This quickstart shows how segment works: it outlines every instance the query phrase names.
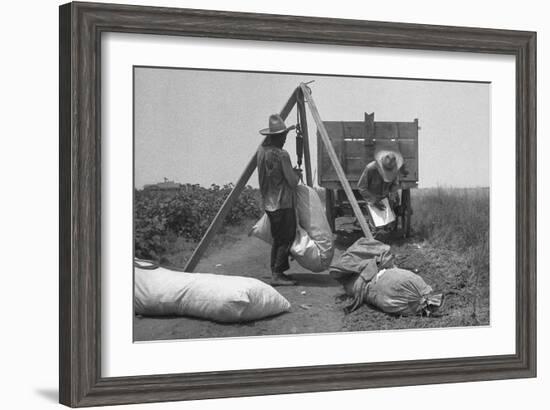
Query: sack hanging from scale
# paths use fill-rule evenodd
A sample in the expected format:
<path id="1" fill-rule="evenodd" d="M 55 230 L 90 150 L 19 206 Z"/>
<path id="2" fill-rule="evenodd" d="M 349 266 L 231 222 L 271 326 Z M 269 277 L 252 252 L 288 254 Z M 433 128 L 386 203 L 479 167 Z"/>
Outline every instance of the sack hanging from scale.
<path id="1" fill-rule="evenodd" d="M 301 266 L 313 272 L 320 272 L 325 270 L 329 267 L 334 255 L 334 246 L 332 234 L 325 212 L 323 205 L 315 189 L 303 184 L 299 184 L 296 189 L 296 207 L 298 224 L 296 236 L 290 251 L 292 255 Z M 262 218 L 256 223 L 249 233 L 249 235 L 259 238 L 270 244 L 272 243 L 271 229 L 268 217 L 265 213 Z"/>

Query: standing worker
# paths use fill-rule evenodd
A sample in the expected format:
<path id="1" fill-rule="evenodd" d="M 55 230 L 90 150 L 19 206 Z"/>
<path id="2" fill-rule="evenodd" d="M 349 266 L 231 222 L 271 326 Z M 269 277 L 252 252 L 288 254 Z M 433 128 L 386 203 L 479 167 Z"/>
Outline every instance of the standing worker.
<path id="1" fill-rule="evenodd" d="M 390 202 L 397 202 L 397 192 L 400 186 L 398 178 L 400 170 L 403 165 L 403 158 L 400 152 L 395 150 L 381 150 L 375 153 L 374 160 L 366 166 L 357 184 L 360 193 L 367 203 L 369 214 L 376 227 L 386 225 L 394 221 L 395 217 L 391 209 Z"/>
<path id="2" fill-rule="evenodd" d="M 267 137 L 257 151 L 257 165 L 260 190 L 265 211 L 270 221 L 272 240 L 271 259 L 272 285 L 276 286 L 285 285 L 295 285 L 294 281 L 285 276 L 284 272 L 289 269 L 290 248 L 295 238 L 297 225 L 295 206 L 295 191 L 301 177 L 301 170 L 292 168 L 290 157 L 287 151 L 283 149 L 288 131 L 296 127 L 292 126 L 287 127 L 280 115 L 274 114 L 269 117 L 269 127 L 258 132 Z"/>

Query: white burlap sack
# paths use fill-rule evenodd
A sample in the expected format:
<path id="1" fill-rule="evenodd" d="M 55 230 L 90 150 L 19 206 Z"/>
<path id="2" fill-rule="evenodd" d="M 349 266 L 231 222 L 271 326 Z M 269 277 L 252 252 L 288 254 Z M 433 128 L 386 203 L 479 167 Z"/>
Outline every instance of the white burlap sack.
<path id="1" fill-rule="evenodd" d="M 267 243 L 271 245 L 273 239 L 271 233 L 271 228 L 269 219 L 266 213 L 261 217 L 251 229 L 248 234 L 249 236 L 253 236 L 262 240 Z"/>
<path id="2" fill-rule="evenodd" d="M 296 237 L 290 250 L 292 255 L 301 266 L 314 272 L 320 272 L 328 269 L 332 260 L 334 253 L 332 234 L 322 203 L 316 191 L 312 188 L 301 183 L 296 190 L 296 195 L 297 201 L 296 206 L 298 223 Z M 265 213 L 260 220 L 254 226 L 248 234 L 259 238 L 271 244 L 272 240 L 270 224 L 268 217 Z"/>
<path id="3" fill-rule="evenodd" d="M 135 283 L 134 308 L 136 314 L 145 315 L 174 315 L 189 316 L 207 319 L 219 322 L 238 322 L 255 320 L 289 311 L 291 304 L 272 287 L 254 278 L 213 274 L 180 272 L 162 268 L 146 270 L 135 267 Z"/>

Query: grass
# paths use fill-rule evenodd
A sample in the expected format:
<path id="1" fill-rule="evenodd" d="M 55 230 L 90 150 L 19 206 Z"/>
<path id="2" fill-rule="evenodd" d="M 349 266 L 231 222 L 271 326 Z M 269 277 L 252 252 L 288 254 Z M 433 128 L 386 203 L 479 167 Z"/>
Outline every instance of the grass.
<path id="1" fill-rule="evenodd" d="M 412 236 L 406 240 L 389 240 L 398 266 L 416 272 L 437 292 L 443 292 L 446 296 L 445 308 L 432 317 L 411 316 L 407 317 L 388 315 L 368 305 L 363 306 L 345 317 L 343 329 L 351 331 L 392 329 L 433 328 L 486 325 L 490 324 L 489 251 L 489 188 L 463 189 L 439 187 L 427 189 L 418 189 L 411 192 L 413 212 L 412 219 Z"/>
<path id="2" fill-rule="evenodd" d="M 470 245 L 485 241 L 485 235 L 488 231 L 489 225 L 489 188 L 451 188 L 439 187 L 414 190 L 412 196 L 414 214 L 413 227 L 416 233 L 428 237 L 432 240 L 462 250 L 466 249 Z"/>
<path id="3" fill-rule="evenodd" d="M 489 234 L 490 214 L 490 200 L 488 188 L 477 188 L 463 189 L 439 187 L 438 188 L 417 190 L 413 198 L 413 229 L 416 235 L 427 241 L 433 246 L 460 252 L 464 258 L 468 274 L 464 278 L 465 287 L 472 301 L 474 321 L 478 315 L 478 306 L 480 299 L 488 300 L 489 290 L 490 240 Z"/>
<path id="4" fill-rule="evenodd" d="M 488 188 L 449 188 L 439 187 L 437 188 L 416 190 L 411 196 L 413 209 L 412 228 L 416 236 L 429 241 L 431 245 L 447 249 L 459 251 L 467 254 L 473 268 L 479 272 L 488 271 L 489 263 L 489 217 L 490 205 Z"/>

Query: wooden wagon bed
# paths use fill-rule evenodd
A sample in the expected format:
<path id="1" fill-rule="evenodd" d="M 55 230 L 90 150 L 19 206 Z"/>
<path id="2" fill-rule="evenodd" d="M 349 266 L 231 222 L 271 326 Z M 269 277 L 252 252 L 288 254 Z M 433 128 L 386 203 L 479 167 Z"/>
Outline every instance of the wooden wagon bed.
<path id="1" fill-rule="evenodd" d="M 377 150 L 388 148 L 400 151 L 404 159 L 404 164 L 400 172 L 401 204 L 399 211 L 404 218 L 403 222 L 406 236 L 410 231 L 410 217 L 412 210 L 410 203 L 410 188 L 418 187 L 418 119 L 408 122 L 374 121 L 374 113 L 365 113 L 363 121 L 322 121 L 325 127 L 341 165 L 359 203 L 363 202 L 361 197 L 357 190 L 357 183 L 366 165 L 374 159 L 374 155 Z M 327 216 L 334 230 L 334 218 L 348 213 L 348 202 L 337 174 L 323 144 L 319 140 L 318 149 L 318 184 L 327 189 Z"/>

